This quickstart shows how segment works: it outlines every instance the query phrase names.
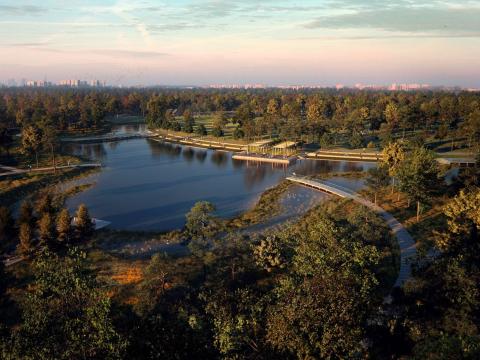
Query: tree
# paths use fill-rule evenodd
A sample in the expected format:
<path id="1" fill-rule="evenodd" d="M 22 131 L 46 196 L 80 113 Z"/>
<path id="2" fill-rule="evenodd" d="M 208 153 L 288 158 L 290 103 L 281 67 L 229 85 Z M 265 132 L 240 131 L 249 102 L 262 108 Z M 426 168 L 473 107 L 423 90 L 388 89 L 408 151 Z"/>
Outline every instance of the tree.
<path id="1" fill-rule="evenodd" d="M 366 322 L 376 309 L 373 295 L 378 283 L 373 271 L 379 260 L 378 250 L 373 245 L 366 245 L 366 239 L 362 239 L 352 225 L 337 222 L 323 212 L 317 215 L 290 235 L 297 243 L 293 260 L 293 267 L 288 277 L 282 280 L 275 291 L 274 305 L 269 307 L 267 326 L 267 341 L 276 349 L 297 358 L 363 358 L 367 350 L 362 344 L 365 334 Z"/>
<path id="2" fill-rule="evenodd" d="M 256 264 L 260 267 L 268 272 L 271 272 L 276 269 L 285 268 L 285 259 L 282 253 L 281 246 L 282 245 L 278 237 L 269 236 L 264 239 L 262 239 L 258 245 L 254 247 L 253 253 L 254 255 Z"/>
<path id="3" fill-rule="evenodd" d="M 270 99 L 267 105 L 265 117 L 267 124 L 268 131 L 270 135 L 276 130 L 279 124 L 280 114 L 280 107 L 279 103 L 277 99 Z"/>
<path id="4" fill-rule="evenodd" d="M 0 261 L 0 316 L 0 332 L 0 356 L 4 356 L 9 353 L 8 352 L 5 339 L 7 334 L 3 335 L 4 326 L 3 322 L 4 322 L 5 307 L 4 306 L 8 300 L 7 289 L 11 278 L 5 270 L 5 266 L 3 261 Z"/>
<path id="5" fill-rule="evenodd" d="M 58 240 L 63 243 L 69 243 L 71 238 L 72 231 L 71 222 L 72 220 L 70 215 L 68 209 L 64 208 L 65 209 L 62 209 L 57 217 L 57 222 Z"/>
<path id="6" fill-rule="evenodd" d="M 233 138 L 236 139 L 241 139 L 245 137 L 244 131 L 240 128 L 239 127 L 235 128 L 235 129 L 233 133 Z"/>
<path id="7" fill-rule="evenodd" d="M 33 249 L 33 233 L 32 228 L 29 224 L 24 222 L 20 224 L 19 231 L 19 243 L 17 247 L 17 252 L 23 256 L 28 256 L 32 253 Z"/>
<path id="8" fill-rule="evenodd" d="M 214 127 L 212 130 L 211 134 L 215 137 L 223 137 L 224 135 L 224 133 L 222 129 L 218 127 Z"/>
<path id="9" fill-rule="evenodd" d="M 218 229 L 218 224 L 212 213 L 215 211 L 215 206 L 207 201 L 202 201 L 196 203 L 186 215 L 186 232 L 191 239 L 189 247 L 192 252 L 200 254 L 208 248 L 208 242 Z"/>
<path id="10" fill-rule="evenodd" d="M 387 166 L 389 175 L 392 177 L 392 192 L 393 194 L 395 183 L 395 178 L 397 174 L 398 169 L 401 163 L 405 158 L 405 152 L 403 147 L 399 142 L 394 142 L 388 144 L 383 150 L 383 163 Z"/>
<path id="11" fill-rule="evenodd" d="M 90 216 L 87 208 L 84 204 L 80 204 L 77 210 L 75 220 L 75 230 L 77 239 L 82 240 L 90 237 L 94 230 L 94 226 L 92 220 Z"/>
<path id="12" fill-rule="evenodd" d="M 54 222 L 53 217 L 50 213 L 44 213 L 41 217 L 38 222 L 38 232 L 40 244 L 44 246 L 51 246 L 56 238 L 56 227 Z"/>
<path id="13" fill-rule="evenodd" d="M 32 125 L 29 125 L 23 128 L 21 137 L 22 151 L 24 154 L 29 155 L 35 154 L 37 168 L 39 164 L 38 157 L 38 153 L 41 147 L 41 135 L 40 130 L 36 127 Z"/>
<path id="14" fill-rule="evenodd" d="M 143 273 L 142 289 L 145 293 L 144 298 L 148 299 L 148 303 L 154 305 L 158 300 L 165 292 L 167 283 L 170 277 L 169 271 L 167 265 L 168 258 L 166 255 L 158 253 L 158 254 L 153 255 L 148 265 Z"/>
<path id="15" fill-rule="evenodd" d="M 193 115 L 190 110 L 187 109 L 183 114 L 184 124 L 184 131 L 188 133 L 193 133 L 195 124 L 195 121 Z"/>
<path id="16" fill-rule="evenodd" d="M 472 143 L 477 145 L 477 151 L 480 151 L 480 109 L 476 109 L 469 114 L 466 122 L 465 123 L 465 133 L 469 140 L 469 147 Z"/>
<path id="17" fill-rule="evenodd" d="M 3 244 L 2 245 L 12 237 L 14 233 L 14 221 L 12 217 L 11 213 L 8 207 L 4 206 L 0 206 L 0 244 Z"/>
<path id="18" fill-rule="evenodd" d="M 222 137 L 224 134 L 224 127 L 226 126 L 227 122 L 227 118 L 224 112 L 220 111 L 216 113 L 214 118 L 213 123 L 212 135 L 216 137 Z"/>
<path id="19" fill-rule="evenodd" d="M 213 334 L 213 343 L 223 359 L 245 359 L 264 358 L 261 354 L 266 352 L 262 348 L 266 345 L 263 339 L 264 327 L 264 306 L 258 298 L 253 290 L 243 288 L 231 290 L 226 290 L 221 288 L 217 291 L 207 294 L 203 293 L 199 296 L 206 302 L 205 311 L 212 320 Z M 271 349 L 267 355 L 272 355 Z M 278 357 L 272 356 L 273 359 Z"/>
<path id="20" fill-rule="evenodd" d="M 406 159 L 401 162 L 397 172 L 400 184 L 400 190 L 407 194 L 408 199 L 417 202 L 417 222 L 419 219 L 421 203 L 427 201 L 431 193 L 437 189 L 440 182 L 439 179 L 439 170 L 438 163 L 435 158 L 435 154 L 422 147 L 413 150 Z"/>
<path id="21" fill-rule="evenodd" d="M 157 127 L 165 128 L 165 114 L 167 109 L 167 105 L 163 99 L 159 95 L 153 94 L 150 98 L 147 104 L 147 112 L 146 121 L 149 126 L 154 128 Z"/>
<path id="22" fill-rule="evenodd" d="M 213 127 L 217 127 L 222 129 L 227 125 L 228 121 L 227 117 L 224 111 L 219 111 L 215 113 L 215 114 L 213 122 Z"/>
<path id="23" fill-rule="evenodd" d="M 319 138 L 325 131 L 325 120 L 327 111 L 325 102 L 319 96 L 313 97 L 308 105 L 306 115 L 308 131 L 315 138 Z"/>
<path id="24" fill-rule="evenodd" d="M 107 102 L 105 107 L 107 112 L 110 114 L 115 114 L 115 115 L 119 112 L 121 105 L 119 101 L 116 97 L 111 97 Z"/>
<path id="25" fill-rule="evenodd" d="M 42 145 L 45 150 L 50 151 L 52 159 L 52 165 L 53 167 L 56 172 L 55 153 L 58 143 L 57 133 L 55 127 L 51 124 L 49 124 L 42 127 L 41 135 L 42 133 L 41 139 Z"/>
<path id="26" fill-rule="evenodd" d="M 374 202 L 377 206 L 377 195 L 380 189 L 389 185 L 390 180 L 387 167 L 384 165 L 380 165 L 380 166 L 372 168 L 368 170 L 368 176 L 366 180 L 366 183 L 374 193 Z"/>
<path id="27" fill-rule="evenodd" d="M 196 132 L 197 134 L 203 136 L 207 135 L 207 130 L 204 125 L 205 124 L 201 124 L 197 127 Z"/>
<path id="28" fill-rule="evenodd" d="M 461 186 L 466 187 L 480 187 L 480 149 L 475 158 L 475 162 L 474 166 L 469 167 L 461 169 L 459 169 L 459 173 L 457 179 L 461 184 Z"/>
<path id="29" fill-rule="evenodd" d="M 21 224 L 25 223 L 30 225 L 31 227 L 35 225 L 36 220 L 33 213 L 33 208 L 32 203 L 26 200 L 24 201 L 23 201 L 20 207 L 19 214 L 17 220 L 17 225 L 20 227 Z"/>
<path id="30" fill-rule="evenodd" d="M 320 144 L 322 148 L 327 148 L 333 144 L 334 143 L 334 139 L 333 135 L 329 132 L 325 132 L 320 138 Z"/>
<path id="31" fill-rule="evenodd" d="M 384 115 L 388 125 L 389 125 L 390 131 L 391 131 L 397 127 L 399 123 L 400 119 L 400 115 L 398 107 L 395 103 L 390 102 L 387 105 L 384 112 Z"/>
<path id="32" fill-rule="evenodd" d="M 38 216 L 40 216 L 46 213 L 53 214 L 55 213 L 55 209 L 53 205 L 53 201 L 52 196 L 50 193 L 45 193 L 38 198 L 36 203 L 35 205 L 35 209 L 36 211 Z"/>
<path id="33" fill-rule="evenodd" d="M 360 133 L 356 132 L 355 132 L 350 136 L 349 140 L 350 146 L 355 149 L 358 148 L 363 147 L 361 146 L 365 143 L 364 142 L 363 138 Z"/>
<path id="34" fill-rule="evenodd" d="M 5 123 L 0 123 L 0 148 L 2 148 L 7 154 L 8 156 L 10 148 L 13 142 L 13 139 L 8 130 L 8 128 Z"/>
<path id="35" fill-rule="evenodd" d="M 120 358 L 125 349 L 126 343 L 115 330 L 110 315 L 110 302 L 108 298 L 102 291 L 93 274 L 87 271 L 85 264 L 85 254 L 73 249 L 66 257 L 61 258 L 47 251 L 43 252 L 34 263 L 34 271 L 35 279 L 32 287 L 33 291 L 27 293 L 23 307 L 22 322 L 14 334 L 14 347 L 12 351 L 16 358 L 57 359 L 113 359 Z"/>
<path id="36" fill-rule="evenodd" d="M 447 218 L 447 223 L 448 227 L 446 232 L 441 233 L 437 233 L 436 240 L 436 247 L 442 252 L 454 255 L 461 254 L 476 261 L 480 255 L 480 188 L 469 191 L 462 191 L 444 207 L 444 213 Z"/>

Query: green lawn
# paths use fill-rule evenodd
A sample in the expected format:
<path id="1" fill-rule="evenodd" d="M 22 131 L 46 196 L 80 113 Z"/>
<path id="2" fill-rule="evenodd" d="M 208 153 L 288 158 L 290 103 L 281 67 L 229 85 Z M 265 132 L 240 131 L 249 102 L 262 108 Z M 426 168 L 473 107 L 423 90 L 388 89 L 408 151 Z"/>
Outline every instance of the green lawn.
<path id="1" fill-rule="evenodd" d="M 119 114 L 115 116 L 106 116 L 104 120 L 113 124 L 122 124 L 141 123 L 145 123 L 145 119 L 143 116 L 137 115 L 121 114 Z"/>
<path id="2" fill-rule="evenodd" d="M 213 129 L 214 115 L 197 115 L 194 117 L 195 121 L 195 129 L 200 125 L 204 125 L 207 131 L 210 136 Z M 229 119 L 229 121 L 223 130 L 224 130 L 224 134 L 223 139 L 233 139 L 233 134 L 234 130 L 239 126 L 231 122 L 232 119 Z M 179 116 L 175 118 L 179 123 L 183 125 L 183 117 Z"/>

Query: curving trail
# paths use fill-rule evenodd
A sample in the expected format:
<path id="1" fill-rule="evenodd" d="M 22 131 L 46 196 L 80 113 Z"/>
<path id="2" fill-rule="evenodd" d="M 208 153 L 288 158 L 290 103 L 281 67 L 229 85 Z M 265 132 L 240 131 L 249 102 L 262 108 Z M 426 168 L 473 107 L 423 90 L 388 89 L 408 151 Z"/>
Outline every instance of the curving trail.
<path id="1" fill-rule="evenodd" d="M 344 198 L 350 199 L 371 209 L 379 214 L 384 219 L 396 238 L 400 249 L 400 255 L 401 261 L 400 270 L 395 283 L 394 287 L 400 287 L 411 277 L 411 263 L 415 258 L 417 253 L 416 249 L 415 242 L 404 226 L 389 213 L 377 205 L 367 200 L 351 190 L 329 182 L 327 181 L 318 181 L 296 176 L 291 176 L 286 179 L 306 186 L 331 194 Z"/>
<path id="2" fill-rule="evenodd" d="M 23 169 L 5 166 L 0 164 L 0 171 L 7 171 L 0 173 L 0 177 L 4 177 L 12 175 L 16 175 L 20 174 L 38 172 L 46 172 L 54 170 L 59 170 L 71 168 L 89 168 L 102 167 L 102 164 L 98 163 L 87 163 L 83 164 L 79 164 L 65 165 L 46 167 L 26 169 Z"/>

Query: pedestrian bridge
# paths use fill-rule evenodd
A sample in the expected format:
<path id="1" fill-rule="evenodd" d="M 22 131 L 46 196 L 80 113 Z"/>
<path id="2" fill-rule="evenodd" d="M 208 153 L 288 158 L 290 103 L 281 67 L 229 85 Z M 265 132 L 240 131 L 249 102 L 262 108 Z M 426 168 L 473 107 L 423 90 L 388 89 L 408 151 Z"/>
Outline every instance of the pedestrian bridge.
<path id="1" fill-rule="evenodd" d="M 334 184 L 324 181 L 321 182 L 317 180 L 312 180 L 307 178 L 296 176 L 287 177 L 287 180 L 301 184 L 330 194 L 338 196 L 342 198 L 347 198 L 352 199 L 357 195 L 353 192 L 338 185 Z"/>
<path id="2" fill-rule="evenodd" d="M 417 253 L 415 241 L 401 223 L 397 219 L 380 207 L 362 197 L 349 189 L 340 186 L 327 181 L 314 180 L 298 176 L 288 176 L 287 180 L 306 186 L 343 198 L 350 199 L 378 213 L 387 223 L 396 239 L 400 249 L 400 270 L 394 286 L 401 287 L 411 275 L 411 264 L 416 258 Z"/>

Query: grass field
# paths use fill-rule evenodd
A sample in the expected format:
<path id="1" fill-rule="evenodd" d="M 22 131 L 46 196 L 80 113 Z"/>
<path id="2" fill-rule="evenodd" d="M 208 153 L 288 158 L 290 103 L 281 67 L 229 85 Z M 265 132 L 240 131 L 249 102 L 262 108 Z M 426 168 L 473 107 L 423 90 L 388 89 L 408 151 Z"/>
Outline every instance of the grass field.
<path id="1" fill-rule="evenodd" d="M 104 120 L 110 123 L 115 124 L 122 124 L 141 123 L 145 123 L 145 119 L 143 116 L 135 115 L 123 114 L 119 114 L 115 116 L 106 116 Z"/>

